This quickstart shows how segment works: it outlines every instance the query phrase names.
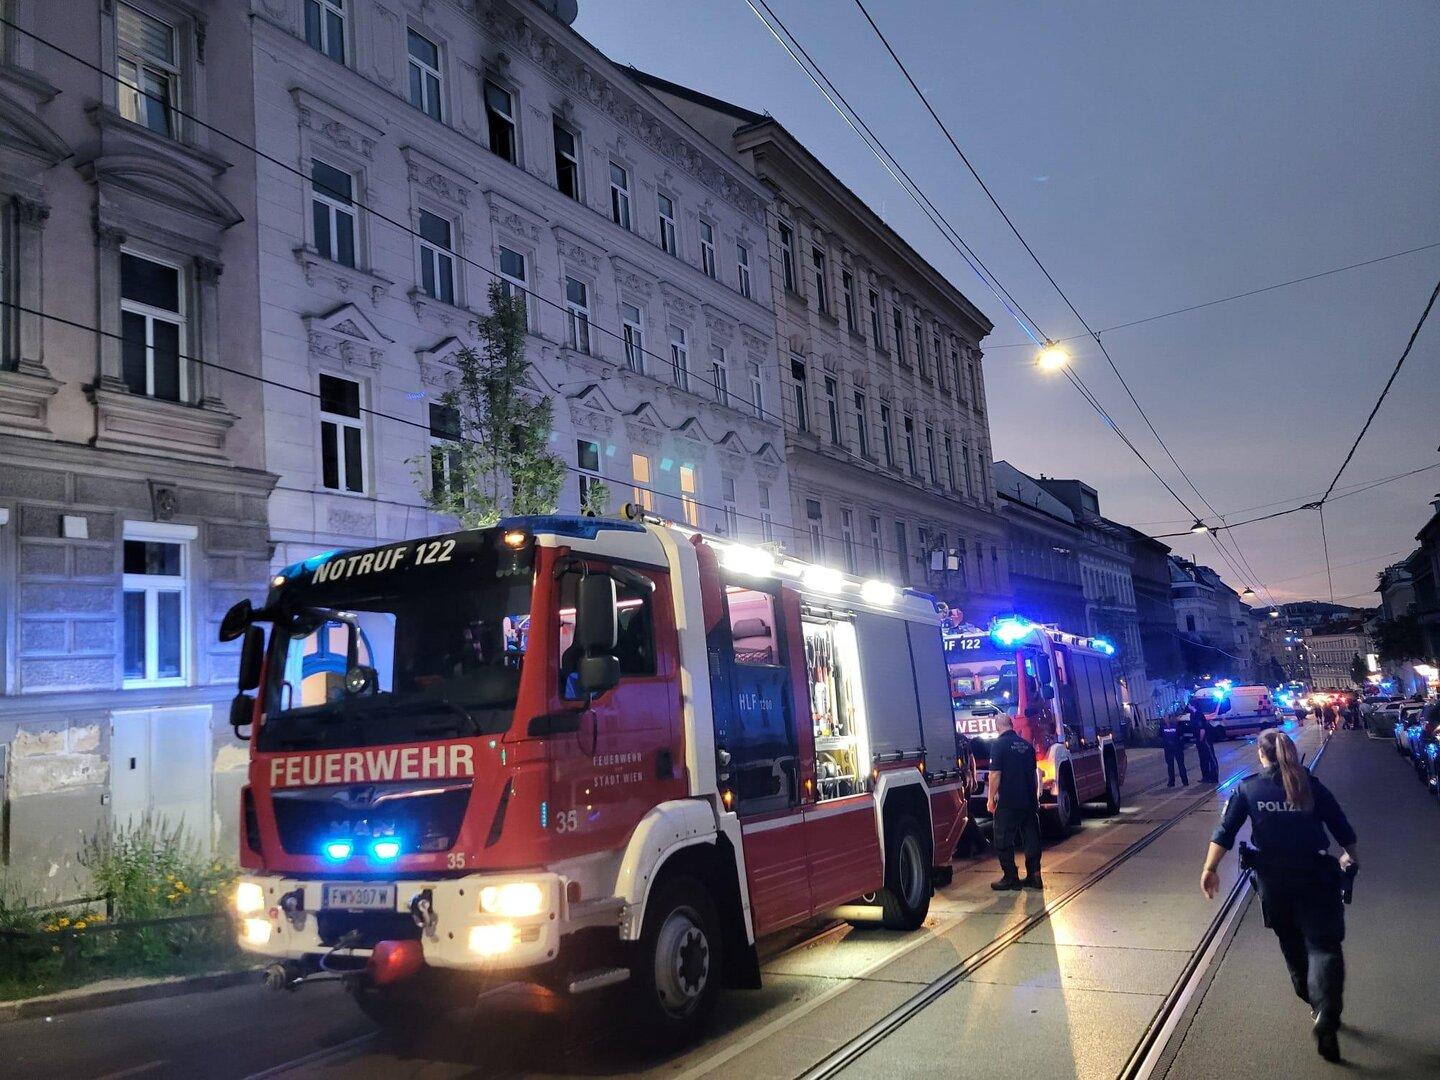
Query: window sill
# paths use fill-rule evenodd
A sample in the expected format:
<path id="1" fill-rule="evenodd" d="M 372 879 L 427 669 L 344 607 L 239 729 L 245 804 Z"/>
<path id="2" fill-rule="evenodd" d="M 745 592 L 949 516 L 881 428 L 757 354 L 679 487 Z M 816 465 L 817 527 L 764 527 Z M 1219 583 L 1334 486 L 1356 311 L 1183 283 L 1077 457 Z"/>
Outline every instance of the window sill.
<path id="1" fill-rule="evenodd" d="M 21 360 L 18 367 L 0 369 L 0 433 L 53 438 L 48 426 L 48 411 L 50 400 L 62 385 L 41 366 Z"/>
<path id="2" fill-rule="evenodd" d="M 832 326 L 839 327 L 839 321 L 838 317 L 828 310 L 822 309 L 817 309 L 817 313 L 822 320 Z"/>
<path id="3" fill-rule="evenodd" d="M 412 288 L 408 294 L 408 299 L 419 319 L 431 319 L 443 328 L 448 329 L 457 324 L 463 324 L 473 338 L 479 335 L 478 314 L 460 305 L 452 304 L 431 296 L 419 288 Z"/>
<path id="4" fill-rule="evenodd" d="M 89 388 L 88 393 L 96 409 L 97 426 L 93 446 L 104 449 L 115 449 L 190 460 L 198 457 L 216 461 L 226 461 L 226 435 L 238 418 L 217 401 L 194 405 L 168 401 L 136 394 L 106 379 Z"/>
<path id="5" fill-rule="evenodd" d="M 867 340 L 863 334 L 855 328 L 848 328 L 848 334 L 853 341 L 862 346 L 866 344 Z"/>
<path id="6" fill-rule="evenodd" d="M 800 293 L 788 287 L 784 287 L 783 291 L 786 299 L 800 306 L 808 308 L 809 304 L 807 297 Z"/>
<path id="7" fill-rule="evenodd" d="M 141 144 L 150 152 L 163 159 L 181 158 L 196 171 L 206 173 L 212 177 L 218 177 L 231 167 L 231 162 L 180 137 L 156 132 L 124 117 L 113 106 L 106 104 L 94 104 L 88 110 L 92 120 L 100 130 L 103 144 L 110 144 L 131 142 Z M 123 150 L 123 146 L 105 145 L 102 150 L 107 154 Z M 181 118 L 182 125 L 189 125 L 191 121 Z"/>
<path id="8" fill-rule="evenodd" d="M 351 289 L 367 291 L 373 306 L 378 306 L 381 299 L 387 295 L 394 282 L 361 268 L 348 266 L 323 256 L 314 248 L 307 245 L 294 249 L 294 254 L 303 272 L 307 286 L 333 285 L 343 299 L 350 299 Z"/>
<path id="9" fill-rule="evenodd" d="M 47 103 L 59 94 L 60 90 L 38 73 L 11 61 L 0 61 L 0 80 L 35 95 L 43 103 Z"/>

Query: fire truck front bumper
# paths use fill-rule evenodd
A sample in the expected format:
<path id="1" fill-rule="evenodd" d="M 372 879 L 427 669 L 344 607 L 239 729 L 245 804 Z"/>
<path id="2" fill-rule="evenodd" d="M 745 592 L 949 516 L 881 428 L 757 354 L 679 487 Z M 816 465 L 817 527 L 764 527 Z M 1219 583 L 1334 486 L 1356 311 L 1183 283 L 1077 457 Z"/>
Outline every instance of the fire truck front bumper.
<path id="1" fill-rule="evenodd" d="M 252 874 L 240 878 L 235 895 L 239 945 L 244 951 L 277 960 L 300 960 L 334 954 L 343 960 L 368 957 L 381 940 L 419 940 L 427 966 L 470 971 L 512 971 L 539 966 L 555 959 L 559 952 L 565 901 L 565 882 L 558 874 L 536 873 L 520 875 L 477 875 L 435 880 L 403 880 L 335 881 Z"/>

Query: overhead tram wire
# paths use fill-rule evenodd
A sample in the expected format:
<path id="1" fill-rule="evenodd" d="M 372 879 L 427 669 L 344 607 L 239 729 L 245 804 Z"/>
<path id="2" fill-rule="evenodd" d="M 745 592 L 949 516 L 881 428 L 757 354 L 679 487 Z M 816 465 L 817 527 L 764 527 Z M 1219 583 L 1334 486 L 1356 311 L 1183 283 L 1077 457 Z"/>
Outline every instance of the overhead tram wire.
<path id="1" fill-rule="evenodd" d="M 765 0 L 746 0 L 747 5 L 842 119 L 859 135 L 886 170 L 917 204 L 946 239 L 999 299 L 1023 331 L 1039 346 L 1047 336 L 1016 301 L 1013 306 L 1006 298 L 1011 296 L 997 280 L 993 282 L 977 268 L 978 257 L 972 258 L 971 250 L 955 228 L 933 203 L 814 60 Z M 1066 376 L 1104 421 L 1192 517 L 1197 516 L 1169 483 L 1165 481 L 1106 411 L 1078 374 L 1067 368 Z"/>
<path id="2" fill-rule="evenodd" d="M 1095 341 L 1132 404 L 1163 451 L 1189 487 L 1217 518 L 1218 513 L 1181 465 L 1151 420 L 1112 357 L 1099 332 L 1093 330 L 1031 246 L 975 167 L 865 6 L 864 0 L 854 0 L 857 7 L 926 110 L 1008 227 L 1070 311 Z M 1212 537 L 1215 547 L 1237 575 L 1243 579 L 1247 576 L 1234 565 L 1218 539 Z M 1238 544 L 1233 537 L 1229 540 L 1244 560 Z M 1264 587 L 1256 576 L 1256 583 Z"/>

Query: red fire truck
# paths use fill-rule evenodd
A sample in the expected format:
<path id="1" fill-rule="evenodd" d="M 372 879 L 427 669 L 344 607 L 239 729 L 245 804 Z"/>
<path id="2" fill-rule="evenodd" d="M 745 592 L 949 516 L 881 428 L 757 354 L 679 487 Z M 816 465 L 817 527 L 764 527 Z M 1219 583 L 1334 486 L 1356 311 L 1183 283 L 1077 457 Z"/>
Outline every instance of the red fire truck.
<path id="1" fill-rule="evenodd" d="M 918 928 L 965 824 L 969 778 L 958 750 L 936 603 L 929 597 L 684 530 L 630 507 L 626 520 L 557 516 L 508 519 L 491 528 L 318 556 L 277 574 L 261 610 L 242 602 L 227 615 L 222 638 L 244 637 L 232 721 L 251 747 L 236 905 L 243 948 L 271 959 L 270 982 L 293 989 L 316 974 L 345 976 L 366 1012 L 387 1023 L 417 1023 L 485 982 L 527 980 L 572 995 L 623 982 L 644 1034 L 662 1044 L 687 1038 L 705 1018 L 719 985 L 758 986 L 757 938 L 848 904 L 894 928 Z"/>
<path id="2" fill-rule="evenodd" d="M 1062 836 L 1075 826 L 1081 804 L 1100 800 L 1111 814 L 1119 811 L 1127 762 L 1124 744 L 1125 704 L 1113 668 L 1114 645 L 1101 638 L 1085 638 L 1015 616 L 994 619 L 988 631 L 972 628 L 946 632 L 945 644 L 958 732 L 968 737 L 977 763 L 978 782 L 972 796 L 972 812 L 985 814 L 984 784 L 989 742 L 997 734 L 996 717 L 1003 712 L 1013 719 L 1015 732 L 1035 746 L 1045 788 L 1041 818 L 1047 832 Z"/>

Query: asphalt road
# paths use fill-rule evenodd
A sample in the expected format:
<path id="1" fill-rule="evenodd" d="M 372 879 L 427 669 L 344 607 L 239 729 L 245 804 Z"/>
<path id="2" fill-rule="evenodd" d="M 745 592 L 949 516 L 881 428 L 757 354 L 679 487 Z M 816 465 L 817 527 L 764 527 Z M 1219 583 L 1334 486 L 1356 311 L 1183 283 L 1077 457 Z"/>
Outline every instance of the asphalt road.
<path id="1" fill-rule="evenodd" d="M 946 1004 L 898 1032 L 895 1043 L 856 1062 L 856 1072 L 921 1075 L 943 1059 L 974 1062 L 1033 1033 L 1029 1056 L 1009 1054 L 1009 1067 L 986 1075 L 1105 1076 L 1128 1051 L 1210 918 L 1194 882 L 1201 846 L 1218 810 L 1218 799 L 1198 784 L 1169 791 L 1158 751 L 1132 751 L 1125 812 L 1115 818 L 1088 817 L 1075 837 L 1046 846 L 1046 894 L 991 894 L 987 884 L 997 873 L 992 857 L 957 862 L 956 881 L 937 895 L 925 930 L 912 935 L 838 927 L 772 953 L 765 965 L 765 989 L 724 995 L 710 1039 L 685 1054 L 663 1060 L 638 1057 L 598 997 L 544 1011 L 545 1002 L 511 991 L 488 998 L 472 1018 L 455 1020 L 419 1043 L 395 1044 L 376 1034 L 337 985 L 319 985 L 289 995 L 247 987 L 0 1025 L 0 1072 L 25 1077 L 243 1077 L 265 1074 L 329 1077 L 556 1075 L 794 1077 L 999 934 L 1024 922 L 1135 842 L 1176 821 L 1152 846 L 1074 900 L 946 997 Z M 1254 765 L 1250 743 L 1221 747 L 1222 776 L 1237 778 Z M 1372 851 L 1361 888 L 1379 895 L 1393 872 Z M 1392 775 L 1405 769 L 1393 751 L 1375 755 Z M 1357 826 L 1365 836 L 1380 830 L 1360 813 Z"/>
<path id="2" fill-rule="evenodd" d="M 1344 1067 L 1324 1062 L 1314 1051 L 1306 1007 L 1294 996 L 1273 934 L 1264 928 L 1258 902 L 1252 902 L 1202 998 L 1167 1075 L 1176 1079 L 1202 1076 L 1299 1078 L 1353 1075 L 1402 1078 L 1440 1077 L 1440 812 L 1440 808 L 1387 741 L 1368 740 L 1363 732 L 1337 731 L 1316 772 L 1337 796 L 1358 833 L 1361 871 L 1347 916 L 1345 1012 L 1341 1038 Z"/>

